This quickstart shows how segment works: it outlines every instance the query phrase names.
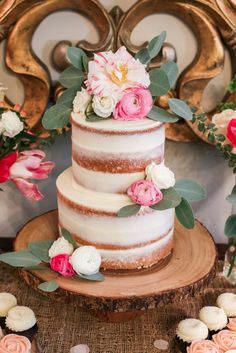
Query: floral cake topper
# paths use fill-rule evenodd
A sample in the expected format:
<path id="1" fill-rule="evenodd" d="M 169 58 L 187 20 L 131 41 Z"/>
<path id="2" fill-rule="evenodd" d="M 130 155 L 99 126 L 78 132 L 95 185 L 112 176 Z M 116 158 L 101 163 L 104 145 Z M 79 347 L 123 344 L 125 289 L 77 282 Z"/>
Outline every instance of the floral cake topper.
<path id="1" fill-rule="evenodd" d="M 158 68 L 148 71 L 151 60 L 158 55 L 165 40 L 166 36 L 166 32 L 162 32 L 159 36 L 154 37 L 149 43 L 148 47 L 142 49 L 133 57 L 123 45 L 114 53 L 110 51 L 95 53 L 93 58 L 89 61 L 85 53 L 82 49 L 75 47 L 69 47 L 67 51 L 67 56 L 72 64 L 60 76 L 59 81 L 66 89 L 57 100 L 57 103 L 46 111 L 43 118 L 43 124 L 46 129 L 56 129 L 65 127 L 69 124 L 71 112 L 84 114 L 86 120 L 90 122 L 100 121 L 106 119 L 110 119 L 132 121 L 147 118 L 157 121 L 166 122 L 176 122 L 179 118 L 183 118 L 187 120 L 192 120 L 193 114 L 187 103 L 176 98 L 169 99 L 169 107 L 168 111 L 154 105 L 157 97 L 167 94 L 176 81 L 178 70 L 176 63 L 172 61 L 165 62 Z"/>

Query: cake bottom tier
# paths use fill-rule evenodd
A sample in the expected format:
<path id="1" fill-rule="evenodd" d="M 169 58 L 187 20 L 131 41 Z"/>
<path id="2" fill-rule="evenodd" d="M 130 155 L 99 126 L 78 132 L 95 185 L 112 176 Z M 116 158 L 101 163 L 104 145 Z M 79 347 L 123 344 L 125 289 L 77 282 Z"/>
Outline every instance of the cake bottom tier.
<path id="1" fill-rule="evenodd" d="M 101 193 L 84 188 L 73 180 L 71 168 L 69 168 L 59 176 L 57 181 L 58 197 L 59 226 L 68 230 L 79 245 L 91 245 L 96 247 L 102 256 L 102 268 L 107 269 L 135 269 L 152 266 L 170 254 L 173 247 L 174 217 L 174 209 L 170 209 L 161 211 L 155 211 L 148 208 L 143 208 L 139 214 L 130 217 L 120 218 L 116 216 L 119 209 L 131 203 L 127 195 Z"/>

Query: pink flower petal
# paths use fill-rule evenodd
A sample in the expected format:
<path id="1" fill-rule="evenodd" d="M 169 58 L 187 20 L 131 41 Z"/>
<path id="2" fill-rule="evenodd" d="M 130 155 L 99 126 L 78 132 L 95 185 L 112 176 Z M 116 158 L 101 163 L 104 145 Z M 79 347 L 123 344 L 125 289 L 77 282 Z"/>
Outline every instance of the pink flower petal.
<path id="1" fill-rule="evenodd" d="M 70 349 L 70 353 L 89 353 L 89 348 L 88 346 L 83 344 L 78 344 L 80 345 L 75 346 Z"/>
<path id="2" fill-rule="evenodd" d="M 23 151 L 22 150 L 21 155 L 28 156 L 32 156 L 37 157 L 42 160 L 43 159 L 45 158 L 45 153 L 41 150 L 33 149 L 35 150 L 31 150 Z"/>
<path id="3" fill-rule="evenodd" d="M 27 180 L 20 178 L 13 178 L 12 180 L 15 184 L 17 187 L 27 199 L 35 201 L 39 201 L 39 200 L 43 199 L 44 196 L 42 194 L 39 190 L 37 185 L 29 182 Z"/>
<path id="4" fill-rule="evenodd" d="M 17 152 L 14 152 L 9 154 L 0 160 L 0 183 L 3 183 L 10 179 L 10 167 L 16 162 L 17 156 L 18 155 Z"/>
<path id="5" fill-rule="evenodd" d="M 30 176 L 34 179 L 46 179 L 51 172 L 55 165 L 53 162 L 49 161 L 45 162 L 42 162 L 39 167 L 35 169 L 31 168 L 27 168 L 29 169 L 30 172 L 31 170 L 32 176 Z"/>

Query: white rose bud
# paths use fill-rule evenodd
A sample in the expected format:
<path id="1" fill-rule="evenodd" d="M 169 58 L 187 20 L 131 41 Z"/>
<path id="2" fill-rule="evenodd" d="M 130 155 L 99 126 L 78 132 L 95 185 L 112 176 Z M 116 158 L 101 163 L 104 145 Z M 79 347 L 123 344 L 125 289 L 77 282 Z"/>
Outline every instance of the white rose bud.
<path id="1" fill-rule="evenodd" d="M 97 273 L 98 272 L 101 265 L 101 256 L 97 249 L 95 247 L 91 246 L 82 246 L 75 250 L 70 259 L 71 264 L 74 270 L 77 274 L 92 275 Z"/>
<path id="2" fill-rule="evenodd" d="M 215 124 L 217 129 L 218 129 L 218 133 L 221 133 L 225 135 L 226 133 L 227 126 L 231 119 L 236 118 L 236 110 L 228 109 L 226 109 L 220 113 L 216 114 L 212 117 L 212 123 L 214 123 Z"/>
<path id="3" fill-rule="evenodd" d="M 70 255 L 72 254 L 74 249 L 72 244 L 68 241 L 62 236 L 55 241 L 53 243 L 50 249 L 49 250 L 49 257 L 52 258 L 58 255 L 62 254 L 66 254 Z"/>
<path id="4" fill-rule="evenodd" d="M 77 93 L 73 101 L 73 110 L 75 113 L 79 113 L 83 114 L 85 111 L 87 107 L 91 100 L 91 96 L 87 91 L 86 89 L 82 88 L 82 90 L 77 92 Z"/>
<path id="5" fill-rule="evenodd" d="M 175 184 L 175 176 L 173 172 L 167 167 L 166 167 L 163 163 L 158 165 L 153 162 L 147 166 L 145 172 L 148 180 L 152 180 L 157 186 L 160 189 L 168 189 L 169 187 L 173 187 Z"/>
<path id="6" fill-rule="evenodd" d="M 104 118 L 108 118 L 112 113 L 116 105 L 116 100 L 111 96 L 103 96 L 105 97 L 94 96 L 93 98 L 92 105 L 94 112 L 99 116 Z"/>
<path id="7" fill-rule="evenodd" d="M 5 130 L 3 130 L 3 135 L 7 136 L 11 138 L 17 135 L 24 129 L 24 125 L 22 121 L 21 121 L 16 113 L 11 111 L 9 111 L 2 114 L 1 124 L 1 128 Z"/>

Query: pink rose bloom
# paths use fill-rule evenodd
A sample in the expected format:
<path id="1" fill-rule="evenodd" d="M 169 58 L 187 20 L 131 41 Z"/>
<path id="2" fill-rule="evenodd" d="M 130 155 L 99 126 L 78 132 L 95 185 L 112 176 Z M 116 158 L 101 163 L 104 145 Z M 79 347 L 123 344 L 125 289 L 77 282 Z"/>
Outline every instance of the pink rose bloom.
<path id="1" fill-rule="evenodd" d="M 128 188 L 127 193 L 128 195 L 134 203 L 139 204 L 143 206 L 151 206 L 161 201 L 163 197 L 163 195 L 159 188 L 151 181 L 149 180 L 140 180 L 135 182 Z"/>
<path id="2" fill-rule="evenodd" d="M 214 335 L 213 336 L 213 340 L 215 344 L 219 347 L 220 352 L 225 352 L 231 349 L 236 349 L 236 332 L 228 330 L 221 330 L 223 331 L 218 331 L 220 332 Z"/>
<path id="3" fill-rule="evenodd" d="M 233 120 L 232 118 L 227 126 L 227 137 L 230 141 L 233 147 L 236 147 L 236 120 L 234 117 Z"/>
<path id="4" fill-rule="evenodd" d="M 144 118 L 149 112 L 152 108 L 153 104 L 153 100 L 150 92 L 148 89 L 140 88 L 133 88 L 128 90 L 123 96 L 116 106 L 114 112 L 114 119 L 119 120 L 139 120 Z"/>
<path id="5" fill-rule="evenodd" d="M 43 197 L 36 184 L 29 182 L 29 179 L 46 179 L 51 172 L 54 167 L 54 163 L 50 161 L 42 162 L 45 157 L 45 153 L 40 150 L 27 150 L 29 151 L 15 152 L 11 153 L 0 160 L 0 183 L 6 182 L 10 180 L 14 182 L 17 187 L 23 194 L 27 198 L 31 200 L 38 201 L 42 199 Z"/>
<path id="6" fill-rule="evenodd" d="M 197 341 L 193 341 L 189 347 L 187 347 L 187 353 L 220 353 L 220 351 L 217 345 L 213 342 L 209 340 L 201 340 Z"/>
<path id="7" fill-rule="evenodd" d="M 69 261 L 70 256 L 67 254 L 60 254 L 50 259 L 50 266 L 52 270 L 59 273 L 63 276 L 66 277 L 70 277 L 74 275 L 75 273 L 71 264 Z"/>

